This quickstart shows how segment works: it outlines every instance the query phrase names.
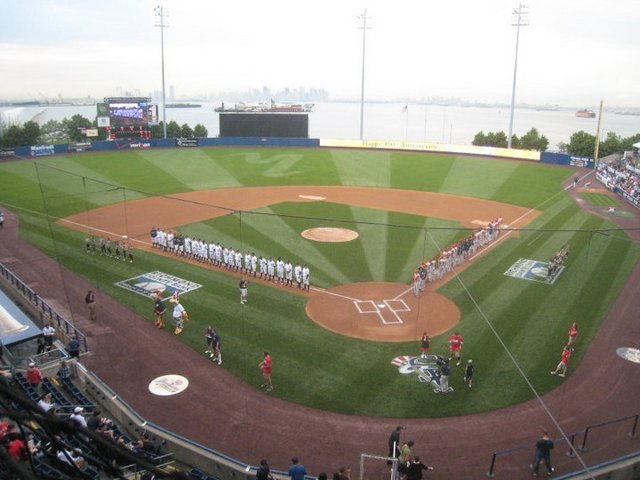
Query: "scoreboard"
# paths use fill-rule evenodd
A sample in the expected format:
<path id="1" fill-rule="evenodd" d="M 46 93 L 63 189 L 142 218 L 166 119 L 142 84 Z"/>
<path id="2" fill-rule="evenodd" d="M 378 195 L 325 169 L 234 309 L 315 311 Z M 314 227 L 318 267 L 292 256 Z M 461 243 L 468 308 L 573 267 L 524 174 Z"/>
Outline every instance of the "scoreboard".
<path id="1" fill-rule="evenodd" d="M 296 113 L 291 114 L 281 113 L 237 113 L 219 113 L 220 137 L 276 137 L 299 138 L 308 138 L 308 114 Z"/>

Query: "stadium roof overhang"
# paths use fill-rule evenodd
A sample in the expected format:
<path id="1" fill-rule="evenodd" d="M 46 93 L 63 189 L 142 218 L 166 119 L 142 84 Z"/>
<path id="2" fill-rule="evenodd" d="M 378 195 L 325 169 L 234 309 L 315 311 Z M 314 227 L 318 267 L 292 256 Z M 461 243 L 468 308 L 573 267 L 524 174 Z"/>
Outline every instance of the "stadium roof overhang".
<path id="1" fill-rule="evenodd" d="M 17 344 L 36 338 L 42 334 L 41 329 L 34 324 L 3 291 L 0 290 L 0 341 L 5 347 Z"/>

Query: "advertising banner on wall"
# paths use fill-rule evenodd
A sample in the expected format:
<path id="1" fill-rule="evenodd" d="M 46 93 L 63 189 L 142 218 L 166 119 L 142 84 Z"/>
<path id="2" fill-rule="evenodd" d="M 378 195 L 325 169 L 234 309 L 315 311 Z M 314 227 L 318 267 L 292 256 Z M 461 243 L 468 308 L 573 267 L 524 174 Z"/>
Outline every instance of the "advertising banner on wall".
<path id="1" fill-rule="evenodd" d="M 33 156 L 43 156 L 54 155 L 55 151 L 54 149 L 54 145 L 36 145 L 30 147 L 30 155 Z"/>
<path id="2" fill-rule="evenodd" d="M 196 138 L 176 138 L 176 147 L 197 147 L 198 145 L 198 139 Z"/>
<path id="3" fill-rule="evenodd" d="M 487 156 L 491 156 L 540 161 L 540 152 L 536 151 L 522 150 L 482 146 L 430 143 L 393 140 L 355 140 L 333 139 L 320 139 L 320 147 L 355 148 L 399 150 L 455 153 Z"/>

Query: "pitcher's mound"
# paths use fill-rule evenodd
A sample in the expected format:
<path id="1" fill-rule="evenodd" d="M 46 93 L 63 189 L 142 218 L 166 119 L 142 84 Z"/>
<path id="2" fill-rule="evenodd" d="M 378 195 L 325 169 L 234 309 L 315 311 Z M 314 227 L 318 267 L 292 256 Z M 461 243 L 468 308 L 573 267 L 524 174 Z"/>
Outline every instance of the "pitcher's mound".
<path id="1" fill-rule="evenodd" d="M 431 336 L 442 334 L 457 324 L 460 319 L 460 311 L 452 301 L 440 294 L 432 291 L 422 292 L 418 297 L 414 296 L 412 288 L 405 284 L 380 282 L 366 282 L 343 285 L 327 290 L 316 290 L 306 305 L 306 313 L 314 321 L 329 330 L 348 336 L 370 340 L 397 342 L 418 340 L 425 331 Z"/>
<path id="2" fill-rule="evenodd" d="M 359 234 L 352 230 L 343 228 L 329 227 L 318 227 L 305 230 L 300 234 L 303 238 L 321 242 L 346 242 L 358 238 Z"/>

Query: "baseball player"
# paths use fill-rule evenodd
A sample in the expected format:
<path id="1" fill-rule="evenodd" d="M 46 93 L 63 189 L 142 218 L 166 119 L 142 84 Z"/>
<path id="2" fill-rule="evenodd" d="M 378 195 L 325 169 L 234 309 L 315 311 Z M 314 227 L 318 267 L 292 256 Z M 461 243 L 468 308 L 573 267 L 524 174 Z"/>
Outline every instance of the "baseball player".
<path id="1" fill-rule="evenodd" d="M 206 329 L 205 336 L 207 348 L 204 353 L 210 357 L 211 358 L 214 356 L 212 343 L 213 341 L 213 328 L 210 324 Z"/>
<path id="2" fill-rule="evenodd" d="M 250 260 L 250 271 L 252 276 L 255 277 L 257 276 L 257 272 L 258 258 L 255 253 L 256 252 L 252 252 Z"/>
<path id="3" fill-rule="evenodd" d="M 305 263 L 302 270 L 303 290 L 309 291 L 310 289 L 310 270 L 309 268 Z"/>
<path id="4" fill-rule="evenodd" d="M 275 271 L 276 263 L 272 256 L 268 261 L 267 263 L 268 273 L 268 281 L 274 281 L 275 277 Z"/>
<path id="5" fill-rule="evenodd" d="M 287 287 L 288 286 L 292 286 L 293 280 L 293 267 L 289 259 L 287 261 L 284 265 L 285 278 Z"/>
<path id="6" fill-rule="evenodd" d="M 219 334 L 215 328 L 213 328 L 212 344 L 213 350 L 213 355 L 212 360 L 220 365 L 222 364 L 221 347 L 221 339 Z"/>
<path id="7" fill-rule="evenodd" d="M 284 268 L 284 262 L 281 257 L 278 257 L 278 259 L 276 263 L 276 268 L 278 283 L 284 283 L 285 279 Z"/>
<path id="8" fill-rule="evenodd" d="M 294 274 L 297 285 L 297 288 L 301 289 L 302 281 L 302 267 L 298 264 L 297 263 L 294 269 Z"/>
<path id="9" fill-rule="evenodd" d="M 259 260 L 260 270 L 260 278 L 267 278 L 268 274 L 268 262 L 266 258 L 267 257 L 260 256 Z"/>
<path id="10" fill-rule="evenodd" d="M 151 227 L 150 233 L 151 243 L 153 248 L 157 247 L 157 240 L 158 230 L 156 226 L 155 225 Z"/>
<path id="11" fill-rule="evenodd" d="M 241 271 L 242 269 L 242 254 L 240 250 L 238 250 L 235 255 L 235 270 L 237 271 Z"/>
<path id="12" fill-rule="evenodd" d="M 88 234 L 85 238 L 85 244 L 86 252 L 87 254 L 91 253 L 91 240 L 89 235 Z"/>
<path id="13" fill-rule="evenodd" d="M 414 296 L 418 296 L 420 292 L 419 286 L 420 278 L 419 271 L 415 269 L 413 276 L 413 288 Z"/>

